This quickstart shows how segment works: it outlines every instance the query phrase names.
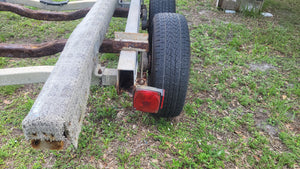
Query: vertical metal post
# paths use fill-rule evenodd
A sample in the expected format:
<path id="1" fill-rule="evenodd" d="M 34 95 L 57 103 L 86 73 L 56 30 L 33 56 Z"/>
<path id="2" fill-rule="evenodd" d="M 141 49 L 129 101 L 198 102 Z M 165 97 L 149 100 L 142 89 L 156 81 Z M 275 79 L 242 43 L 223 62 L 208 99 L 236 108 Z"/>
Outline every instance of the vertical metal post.
<path id="1" fill-rule="evenodd" d="M 133 86 L 136 80 L 138 64 L 137 57 L 138 52 L 134 51 L 128 51 L 122 50 L 120 54 L 118 66 L 118 71 L 117 84 L 118 90 L 124 87 Z M 141 8 L 141 0 L 131 0 L 131 1 L 127 23 L 125 31 L 127 33 L 138 33 L 139 31 L 140 16 Z"/>
<path id="2" fill-rule="evenodd" d="M 89 90 L 91 81 L 92 73 L 96 63 L 99 49 L 103 41 L 111 19 L 116 8 L 118 0 L 98 0 L 84 19 L 76 28 L 71 35 L 55 67 L 34 104 L 29 113 L 23 121 L 22 123 L 26 139 L 33 140 L 36 148 L 40 145 L 50 144 L 46 147 L 52 149 L 51 143 L 60 142 L 69 141 L 77 148 L 78 139 L 82 123 L 86 109 L 87 100 L 89 95 Z"/>

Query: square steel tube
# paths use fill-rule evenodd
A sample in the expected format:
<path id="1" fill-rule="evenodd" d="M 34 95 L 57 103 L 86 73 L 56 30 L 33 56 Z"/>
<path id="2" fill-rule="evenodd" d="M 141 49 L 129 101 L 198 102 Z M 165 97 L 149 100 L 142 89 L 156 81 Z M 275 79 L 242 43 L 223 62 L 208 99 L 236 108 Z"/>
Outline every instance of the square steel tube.
<path id="1" fill-rule="evenodd" d="M 127 51 L 123 50 L 120 54 L 118 65 L 117 90 L 118 90 L 124 87 L 128 87 L 128 83 L 130 83 L 130 86 L 133 86 L 136 80 L 137 74 L 138 62 L 137 58 L 138 52 L 136 51 Z M 125 31 L 127 33 L 138 33 L 139 31 L 140 16 L 141 8 L 141 0 L 131 0 L 130 8 Z M 126 76 L 122 75 L 126 74 Z"/>

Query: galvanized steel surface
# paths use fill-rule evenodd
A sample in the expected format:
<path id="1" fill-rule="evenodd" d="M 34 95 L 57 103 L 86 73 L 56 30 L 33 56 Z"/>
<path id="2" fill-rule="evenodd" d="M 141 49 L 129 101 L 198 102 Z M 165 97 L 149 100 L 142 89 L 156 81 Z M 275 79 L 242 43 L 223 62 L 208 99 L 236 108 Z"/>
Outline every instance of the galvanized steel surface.
<path id="1" fill-rule="evenodd" d="M 137 57 L 138 52 L 134 51 L 122 50 L 120 54 L 118 65 L 118 74 L 117 89 L 119 92 L 122 88 L 124 84 L 125 88 L 128 86 L 128 81 L 131 81 L 129 85 L 129 86 L 133 86 L 136 80 L 138 64 Z M 141 0 L 131 0 L 130 8 L 127 21 L 125 32 L 128 33 L 138 33 L 139 31 L 139 26 L 141 7 Z M 130 76 L 128 76 L 122 77 L 122 72 L 125 72 L 125 74 L 129 74 L 126 72 L 129 72 Z"/>

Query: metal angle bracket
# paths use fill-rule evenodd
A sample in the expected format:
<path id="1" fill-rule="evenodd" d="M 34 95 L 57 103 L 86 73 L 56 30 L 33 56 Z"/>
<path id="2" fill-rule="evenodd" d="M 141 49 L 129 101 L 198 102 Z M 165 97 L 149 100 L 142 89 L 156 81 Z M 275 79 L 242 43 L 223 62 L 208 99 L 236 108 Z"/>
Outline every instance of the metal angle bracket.
<path id="1" fill-rule="evenodd" d="M 139 42 L 148 43 L 148 34 L 146 33 L 138 33 L 122 32 L 115 32 L 115 40 L 126 41 Z"/>
<path id="2" fill-rule="evenodd" d="M 124 46 L 123 47 L 122 50 L 131 51 L 136 51 L 147 52 L 149 49 L 148 38 L 148 34 L 146 33 L 137 33 L 119 32 L 115 32 L 115 39 L 114 43 L 116 47 L 119 41 L 119 43 Z"/>
<path id="3" fill-rule="evenodd" d="M 117 76 L 118 72 L 117 69 L 110 69 L 105 67 L 101 67 L 101 65 L 99 64 L 97 64 L 94 70 L 93 76 L 91 84 L 93 85 L 97 85 L 106 86 L 116 85 L 117 81 Z"/>

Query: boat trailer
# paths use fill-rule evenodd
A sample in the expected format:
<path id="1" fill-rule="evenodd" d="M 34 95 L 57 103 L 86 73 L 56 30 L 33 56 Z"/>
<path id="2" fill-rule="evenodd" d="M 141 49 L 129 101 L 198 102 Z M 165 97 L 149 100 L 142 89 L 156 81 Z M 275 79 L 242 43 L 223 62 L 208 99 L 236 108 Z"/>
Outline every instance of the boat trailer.
<path id="1" fill-rule="evenodd" d="M 132 92 L 134 107 L 138 111 L 148 112 L 160 117 L 171 117 L 178 116 L 182 110 L 187 89 L 190 64 L 190 45 L 188 27 L 184 16 L 176 14 L 175 0 L 150 0 L 149 18 L 146 6 L 142 0 L 123 1 L 119 0 L 86 0 L 55 2 L 51 0 L 0 0 L 0 11 L 10 11 L 19 15 L 35 19 L 52 21 L 73 20 L 84 17 L 80 24 L 76 27 L 69 38 L 41 44 L 0 44 L 0 57 L 10 57 L 27 58 L 48 56 L 61 52 L 59 59 L 55 66 L 42 66 L 0 69 L 0 86 L 46 82 L 29 113 L 22 122 L 22 126 L 26 139 L 30 141 L 33 148 L 62 149 L 71 143 L 76 149 L 85 113 L 91 85 L 97 85 L 102 86 L 115 85 L 118 92 L 127 91 Z M 127 17 L 125 32 L 115 32 L 115 40 L 104 39 L 112 17 Z M 99 64 L 98 53 L 120 53 L 117 69 L 110 69 L 103 67 Z M 32 10 L 20 5 L 31 6 L 52 11 Z M 141 27 L 149 33 L 139 33 Z M 73 10 L 73 12 L 57 12 L 57 11 Z"/>

